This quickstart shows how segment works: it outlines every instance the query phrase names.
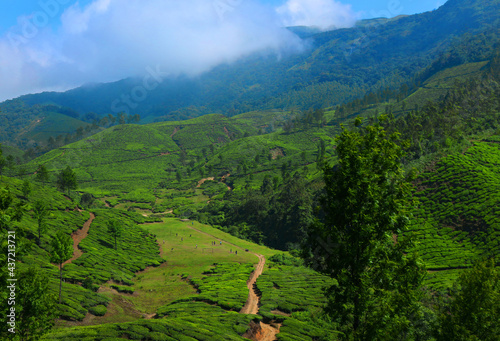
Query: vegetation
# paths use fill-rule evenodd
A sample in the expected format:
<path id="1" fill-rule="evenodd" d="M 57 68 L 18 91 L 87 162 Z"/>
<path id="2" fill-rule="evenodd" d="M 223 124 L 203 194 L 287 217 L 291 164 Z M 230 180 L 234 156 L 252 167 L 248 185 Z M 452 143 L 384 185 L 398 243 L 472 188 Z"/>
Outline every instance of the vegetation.
<path id="1" fill-rule="evenodd" d="M 118 221 L 116 220 L 109 220 L 107 224 L 108 231 L 112 236 L 114 239 L 114 245 L 115 251 L 117 248 L 117 238 L 121 236 L 122 232 L 122 227 Z"/>
<path id="2" fill-rule="evenodd" d="M 498 52 L 498 1 L 455 0 L 435 11 L 419 15 L 362 21 L 351 29 L 320 32 L 305 28 L 290 29 L 311 42 L 304 54 L 283 54 L 280 61 L 258 55 L 216 68 L 194 81 L 167 79 L 135 109 L 144 114 L 142 123 L 136 113 L 105 115 L 115 86 L 134 86 L 133 80 L 98 87 L 91 102 L 77 89 L 65 94 L 45 93 L 2 103 L 0 123 L 0 223 L 0 261 L 10 266 L 0 269 L 0 286 L 5 287 L 13 271 L 22 285 L 16 300 L 18 339 L 75 340 L 245 340 L 279 328 L 278 340 L 328 340 L 335 339 L 462 340 L 495 339 L 498 329 L 500 222 L 498 215 L 500 166 L 500 60 Z M 267 260 L 252 289 L 258 295 L 257 314 L 238 314 L 249 298 L 247 283 L 257 262 Z M 7 324 L 8 292 L 0 290 L 0 323 Z M 10 261 L 8 234 L 16 233 L 16 261 Z M 65 265 L 63 282 L 62 263 L 74 254 L 73 260 Z M 12 336 L 1 330 L 1 339 Z"/>
<path id="3" fill-rule="evenodd" d="M 58 187 L 63 190 L 67 190 L 69 197 L 70 191 L 70 190 L 74 190 L 77 188 L 77 184 L 76 175 L 68 165 L 67 167 L 58 174 L 57 183 Z"/>
<path id="4" fill-rule="evenodd" d="M 324 167 L 326 194 L 322 201 L 322 207 L 325 212 L 324 222 L 316 221 L 305 244 L 306 256 L 310 255 L 313 267 L 335 278 L 338 284 L 329 288 L 329 312 L 340 324 L 346 339 L 377 339 L 380 331 L 386 336 L 389 329 L 396 339 L 406 332 L 410 322 L 405 319 L 412 314 L 418 301 L 417 291 L 423 278 L 423 269 L 416 257 L 406 253 L 412 242 L 406 231 L 411 200 L 411 185 L 405 177 L 400 161 L 404 154 L 397 134 L 388 135 L 380 125 L 366 127 L 359 131 L 351 131 L 344 129 L 337 139 L 338 165 Z M 358 120 L 357 127 L 362 123 Z"/>
<path id="5" fill-rule="evenodd" d="M 60 278 L 59 293 L 59 304 L 63 303 L 62 302 L 62 284 L 63 276 L 62 278 L 63 268 L 62 264 L 72 256 L 73 252 L 73 243 L 72 239 L 61 231 L 59 231 L 54 238 L 51 243 L 52 251 L 51 256 L 51 260 L 59 265 Z"/>
<path id="6" fill-rule="evenodd" d="M 440 317 L 440 327 L 438 340 L 495 340 L 498 336 L 500 332 L 498 321 L 500 321 L 500 274 L 493 259 L 476 263 L 473 268 L 462 273 L 451 293 L 450 301 L 443 305 Z"/>

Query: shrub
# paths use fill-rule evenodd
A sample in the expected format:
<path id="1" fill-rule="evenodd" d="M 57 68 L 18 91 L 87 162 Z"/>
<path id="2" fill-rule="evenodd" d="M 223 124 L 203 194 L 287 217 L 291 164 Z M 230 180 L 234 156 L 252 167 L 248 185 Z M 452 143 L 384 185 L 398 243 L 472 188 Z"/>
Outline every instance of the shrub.
<path id="1" fill-rule="evenodd" d="M 91 307 L 89 310 L 90 313 L 96 316 L 103 316 L 106 314 L 107 310 L 106 306 L 102 305 L 97 305 L 99 306 Z"/>

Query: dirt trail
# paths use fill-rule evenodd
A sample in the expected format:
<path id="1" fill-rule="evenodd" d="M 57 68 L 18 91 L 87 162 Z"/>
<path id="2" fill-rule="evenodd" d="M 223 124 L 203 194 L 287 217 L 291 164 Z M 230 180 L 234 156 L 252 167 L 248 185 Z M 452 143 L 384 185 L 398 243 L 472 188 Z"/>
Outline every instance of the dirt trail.
<path id="1" fill-rule="evenodd" d="M 247 286 L 249 290 L 249 295 L 245 306 L 241 309 L 239 313 L 244 314 L 257 314 L 259 310 L 258 303 L 259 305 L 260 298 L 257 294 L 256 289 L 256 284 L 257 278 L 261 275 L 264 268 L 265 262 L 265 258 L 263 255 L 255 254 L 258 256 L 259 260 L 255 270 L 252 273 L 247 283 Z"/>
<path id="2" fill-rule="evenodd" d="M 208 177 L 210 178 L 205 178 L 198 181 L 197 189 L 198 188 L 205 182 L 208 181 L 214 181 L 215 178 L 213 177 Z"/>
<path id="3" fill-rule="evenodd" d="M 256 284 L 258 277 L 262 274 L 265 264 L 265 257 L 260 254 L 252 253 L 260 259 L 255 269 L 250 276 L 249 280 L 247 282 L 247 286 L 249 290 L 249 295 L 245 304 L 239 313 L 242 314 L 258 314 L 259 308 L 260 298 Z M 267 324 L 261 321 L 258 324 L 252 321 L 249 326 L 249 330 L 242 336 L 253 341 L 276 341 L 276 336 L 280 330 L 281 324 L 273 323 Z M 191 229 L 214 238 L 217 240 L 221 240 L 221 239 L 210 234 L 197 229 L 188 225 L 186 226 Z M 242 249 L 245 249 L 235 244 L 222 240 L 226 243 Z"/>
<path id="4" fill-rule="evenodd" d="M 73 247 L 73 257 L 62 264 L 62 266 L 68 264 L 82 256 L 83 252 L 78 248 L 79 243 L 85 238 L 88 236 L 89 229 L 92 222 L 95 218 L 95 215 L 92 213 L 90 213 L 90 218 L 84 224 L 82 228 L 74 232 L 71 236 L 74 242 Z"/>
<path id="5" fill-rule="evenodd" d="M 255 253 L 251 253 L 258 257 L 259 261 L 255 269 L 250 276 L 249 280 L 247 282 L 247 286 L 249 290 L 249 295 L 246 303 L 239 313 L 244 314 L 257 314 L 259 310 L 259 306 L 258 308 L 260 298 L 256 291 L 256 282 L 258 278 L 262 273 L 264 268 L 265 262 L 265 258 L 263 255 Z M 196 231 L 209 236 L 218 240 L 222 241 L 227 244 L 232 245 L 243 250 L 245 249 L 237 245 L 221 239 L 214 236 L 210 234 L 195 228 L 189 225 L 185 225 L 189 228 Z"/>

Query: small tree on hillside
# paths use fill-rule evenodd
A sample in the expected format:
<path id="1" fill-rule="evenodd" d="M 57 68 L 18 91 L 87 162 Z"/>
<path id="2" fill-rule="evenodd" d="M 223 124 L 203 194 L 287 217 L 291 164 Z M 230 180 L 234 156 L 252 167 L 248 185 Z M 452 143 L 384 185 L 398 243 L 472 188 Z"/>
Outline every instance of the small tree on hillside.
<path id="1" fill-rule="evenodd" d="M 49 287 L 50 282 L 48 276 L 37 269 L 31 267 L 21 273 L 19 277 L 18 286 L 17 308 L 16 311 L 17 315 L 16 328 L 21 340 L 37 340 L 51 329 L 54 324 L 56 313 L 55 305 L 56 299 Z"/>
<path id="2" fill-rule="evenodd" d="M 500 333 L 500 271 L 495 266 L 494 260 L 489 260 L 475 264 L 473 268 L 465 271 L 461 274 L 451 293 L 451 297 L 450 302 L 441 309 L 440 322 L 440 327 L 438 340 L 475 340 L 492 341 L 497 340 Z"/>
<path id="3" fill-rule="evenodd" d="M 41 200 L 37 200 L 34 205 L 33 209 L 34 213 L 34 218 L 36 219 L 37 223 L 38 238 L 37 242 L 38 246 L 40 246 L 41 240 L 41 234 L 46 232 L 47 229 L 46 218 L 48 215 L 48 209 L 45 203 Z"/>
<path id="4" fill-rule="evenodd" d="M 19 222 L 23 215 L 25 208 L 21 202 L 14 204 L 14 198 L 9 188 L 0 188 L 0 229 L 9 230 L 11 223 L 15 221 Z"/>
<path id="5" fill-rule="evenodd" d="M 41 182 L 42 182 L 43 187 L 44 185 L 46 184 L 44 183 L 49 181 L 49 174 L 45 165 L 43 163 L 39 168 L 35 177 L 35 180 Z"/>
<path id="6" fill-rule="evenodd" d="M 68 195 L 69 197 L 70 191 L 70 190 L 74 190 L 77 189 L 78 185 L 76 175 L 72 169 L 68 166 L 66 168 L 59 173 L 57 179 L 57 183 L 58 187 L 62 190 L 67 190 Z"/>
<path id="7" fill-rule="evenodd" d="M 23 183 L 21 190 L 24 198 L 27 200 L 29 200 L 29 196 L 32 191 L 31 183 L 27 180 L 24 180 Z"/>
<path id="8" fill-rule="evenodd" d="M 62 301 L 62 278 L 63 269 L 62 264 L 67 260 L 71 258 L 73 254 L 73 241 L 71 237 L 59 230 L 56 235 L 53 239 L 51 243 L 51 249 L 52 247 L 51 256 L 51 262 L 55 262 L 59 265 L 60 275 L 59 298 L 59 305 Z"/>
<path id="9" fill-rule="evenodd" d="M 119 221 L 112 219 L 113 220 L 109 220 L 107 224 L 108 231 L 112 236 L 114 238 L 115 244 L 115 250 L 117 250 L 117 238 L 119 238 L 122 234 L 122 230 L 123 230 L 122 226 Z"/>

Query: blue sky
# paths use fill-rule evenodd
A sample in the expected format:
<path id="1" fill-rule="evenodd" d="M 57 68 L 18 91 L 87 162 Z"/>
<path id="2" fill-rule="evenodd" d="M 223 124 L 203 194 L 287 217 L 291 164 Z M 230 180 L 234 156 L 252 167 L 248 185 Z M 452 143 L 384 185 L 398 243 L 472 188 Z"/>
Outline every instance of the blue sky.
<path id="1" fill-rule="evenodd" d="M 340 3 L 351 5 L 354 12 L 361 13 L 361 18 L 368 18 L 375 17 L 389 13 L 402 12 L 402 14 L 414 14 L 432 10 L 442 5 L 446 0 L 345 0 Z M 51 0 L 5 0 L 0 2 L 0 34 L 5 32 L 12 26 L 16 25 L 18 17 L 43 10 L 43 4 L 48 4 L 52 2 Z M 76 0 L 54 0 L 62 9 L 68 7 L 77 2 Z M 276 7 L 281 5 L 286 1 L 282 0 L 260 0 L 260 2 Z M 86 5 L 93 0 L 79 0 L 80 5 Z M 54 20 L 54 25 L 57 21 L 58 20 Z M 229 0 L 233 2 L 238 0 Z"/>
<path id="2" fill-rule="evenodd" d="M 358 19 L 419 13 L 435 9 L 445 2 L 434 0 L 182 0 L 5 0 L 0 3 L 0 101 L 25 94 L 49 90 L 63 91 L 90 82 L 109 82 L 132 76 L 141 76 L 153 69 L 162 76 L 174 76 L 179 74 L 196 75 L 206 71 L 222 63 L 230 63 L 246 55 L 260 51 L 273 51 L 278 56 L 283 53 L 299 51 L 304 48 L 303 43 L 282 27 L 298 25 L 316 26 L 324 30 L 353 26 Z"/>

